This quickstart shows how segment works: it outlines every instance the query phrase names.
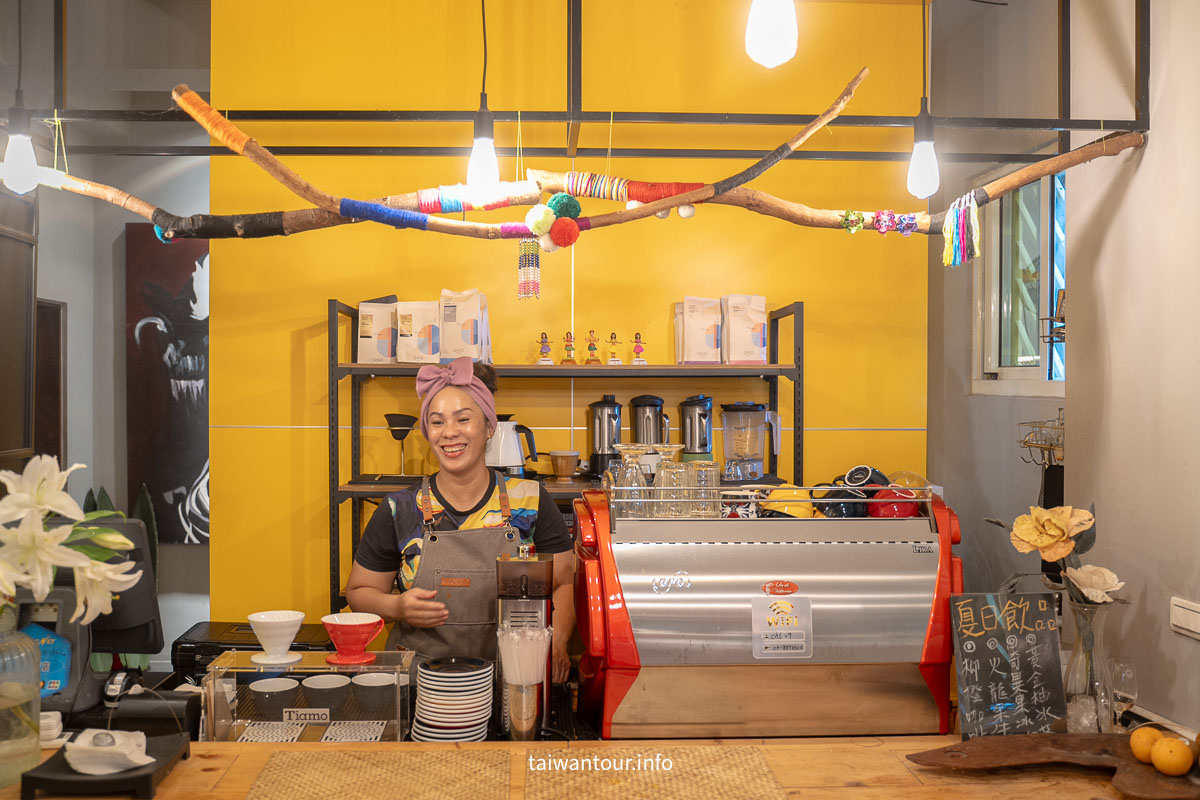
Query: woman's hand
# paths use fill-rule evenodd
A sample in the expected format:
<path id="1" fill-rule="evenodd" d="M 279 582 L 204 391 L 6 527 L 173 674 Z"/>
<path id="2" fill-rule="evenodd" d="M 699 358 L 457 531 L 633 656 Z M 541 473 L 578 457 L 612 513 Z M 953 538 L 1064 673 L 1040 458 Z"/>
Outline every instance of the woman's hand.
<path id="1" fill-rule="evenodd" d="M 414 627 L 423 628 L 429 628 L 439 626 L 445 623 L 448 617 L 448 611 L 444 603 L 432 601 L 436 595 L 436 591 L 417 588 L 413 588 L 399 595 L 399 610 L 398 619 L 403 622 Z"/>
<path id="2" fill-rule="evenodd" d="M 564 683 L 568 678 L 571 665 L 566 642 L 560 642 L 560 638 L 556 634 L 552 639 L 552 679 L 553 683 Z"/>

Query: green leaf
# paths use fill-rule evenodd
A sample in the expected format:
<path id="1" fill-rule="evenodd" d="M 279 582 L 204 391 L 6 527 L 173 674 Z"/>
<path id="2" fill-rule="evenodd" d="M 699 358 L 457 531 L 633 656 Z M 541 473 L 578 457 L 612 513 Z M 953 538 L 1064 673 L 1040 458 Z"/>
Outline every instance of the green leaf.
<path id="1" fill-rule="evenodd" d="M 115 511 L 115 506 L 111 498 L 104 487 L 100 487 L 97 497 L 97 507 L 104 510 Z"/>
<path id="2" fill-rule="evenodd" d="M 79 541 L 89 539 L 97 535 L 117 532 L 110 528 L 91 526 L 81 526 L 77 525 L 72 532 L 63 543 L 68 544 Z"/>
<path id="3" fill-rule="evenodd" d="M 90 665 L 93 671 L 101 676 L 106 675 L 113 670 L 113 658 L 111 654 L 105 653 L 92 653 L 90 657 Z"/>
<path id="4" fill-rule="evenodd" d="M 111 509 L 97 509 L 97 510 L 86 512 L 83 518 L 75 523 L 77 524 L 87 522 L 97 519 L 114 517 L 125 518 L 126 515 L 122 512 Z"/>
<path id="5" fill-rule="evenodd" d="M 159 543 L 156 520 L 152 499 L 147 485 L 143 483 L 140 488 L 135 504 L 131 510 L 130 517 L 141 520 L 146 528 L 150 561 L 154 571 L 156 583 L 159 575 Z"/>
<path id="6" fill-rule="evenodd" d="M 1081 554 L 1088 552 L 1094 546 L 1097 536 L 1097 525 L 1095 522 L 1092 527 L 1085 531 L 1074 537 L 1076 543 L 1075 552 Z M 1093 503 L 1089 509 L 1095 518 L 1095 504 Z"/>
<path id="7" fill-rule="evenodd" d="M 86 555 L 93 560 L 104 562 L 121 555 L 119 552 L 93 545 L 81 544 L 73 544 L 71 548 Z"/>
<path id="8" fill-rule="evenodd" d="M 90 513 L 96 510 L 97 506 L 95 494 L 93 490 L 89 488 L 85 496 L 82 508 L 86 513 Z"/>

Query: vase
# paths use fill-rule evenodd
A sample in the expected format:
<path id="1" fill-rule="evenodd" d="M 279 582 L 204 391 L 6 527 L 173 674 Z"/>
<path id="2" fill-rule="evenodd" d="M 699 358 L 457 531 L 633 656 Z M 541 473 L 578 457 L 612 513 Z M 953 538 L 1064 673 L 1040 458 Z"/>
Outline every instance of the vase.
<path id="1" fill-rule="evenodd" d="M 1111 685 L 1104 646 L 1103 630 L 1111 604 L 1078 603 L 1070 599 L 1068 603 L 1075 623 L 1075 637 L 1064 684 L 1068 733 L 1112 733 L 1114 720 Z"/>
<path id="2" fill-rule="evenodd" d="M 4 605 L 0 598 L 0 788 L 15 783 L 23 772 L 37 765 L 40 760 L 39 735 L 40 713 L 39 650 L 33 639 L 16 630 L 16 612 L 12 606 Z"/>

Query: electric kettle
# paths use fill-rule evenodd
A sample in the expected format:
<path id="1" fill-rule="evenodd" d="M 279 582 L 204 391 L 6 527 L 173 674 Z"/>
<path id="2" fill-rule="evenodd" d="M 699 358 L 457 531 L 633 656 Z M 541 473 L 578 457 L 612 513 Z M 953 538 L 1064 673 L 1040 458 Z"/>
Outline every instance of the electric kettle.
<path id="1" fill-rule="evenodd" d="M 525 459 L 535 457 L 537 451 L 531 429 L 512 420 L 510 414 L 498 415 L 497 427 L 492 437 L 488 442 L 485 453 L 485 465 L 501 469 L 514 476 L 523 476 Z M 527 449 L 523 454 L 520 439 L 523 435 Z"/>

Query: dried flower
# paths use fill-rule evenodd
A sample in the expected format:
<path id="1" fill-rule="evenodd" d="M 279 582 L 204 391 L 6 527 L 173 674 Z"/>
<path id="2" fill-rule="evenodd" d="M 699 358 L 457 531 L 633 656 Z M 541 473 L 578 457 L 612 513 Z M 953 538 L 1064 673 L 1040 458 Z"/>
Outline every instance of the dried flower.
<path id="1" fill-rule="evenodd" d="M 1094 518 L 1090 511 L 1064 506 L 1047 510 L 1039 507 L 1030 507 L 1030 515 L 1022 515 L 1015 520 L 1011 534 L 1012 545 L 1020 552 L 1027 553 L 1037 550 L 1044 561 L 1057 561 L 1071 554 L 1075 547 L 1074 537 L 1091 527 L 1094 523 Z"/>
<path id="2" fill-rule="evenodd" d="M 1118 576 L 1110 570 L 1096 565 L 1083 565 L 1077 569 L 1069 567 L 1064 570 L 1067 576 L 1075 586 L 1079 588 L 1087 599 L 1097 603 L 1106 603 L 1114 601 L 1108 594 L 1124 588 L 1125 583 L 1118 580 Z"/>

